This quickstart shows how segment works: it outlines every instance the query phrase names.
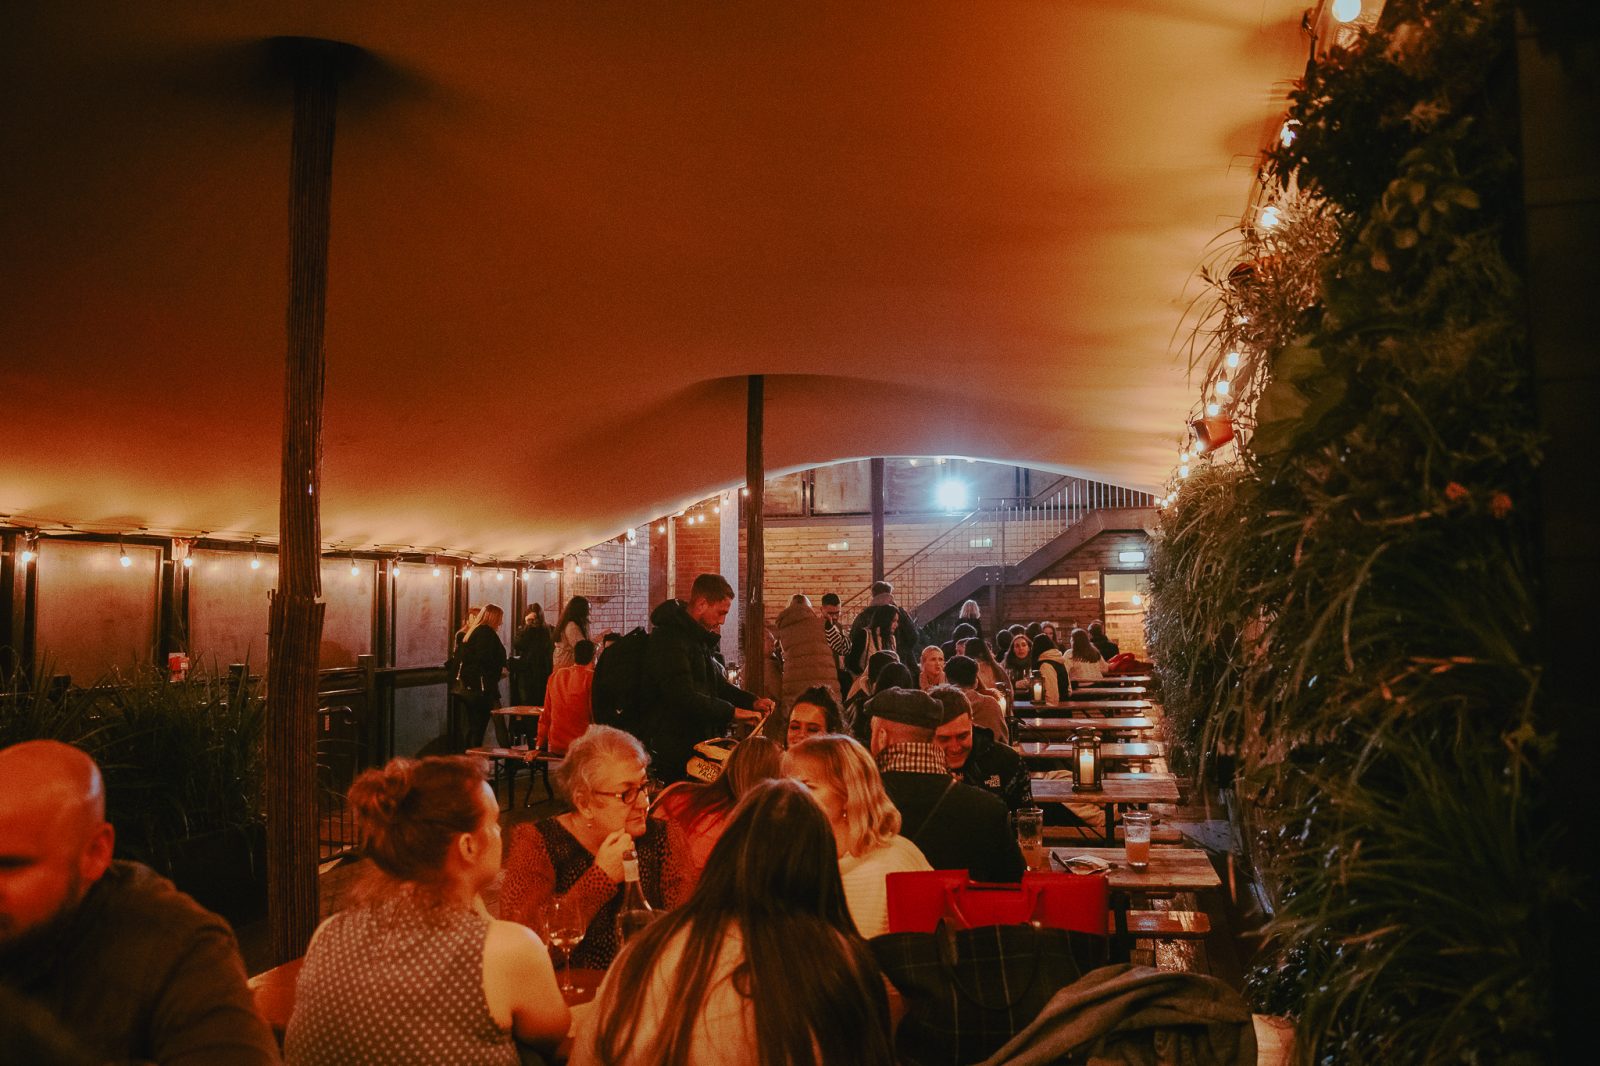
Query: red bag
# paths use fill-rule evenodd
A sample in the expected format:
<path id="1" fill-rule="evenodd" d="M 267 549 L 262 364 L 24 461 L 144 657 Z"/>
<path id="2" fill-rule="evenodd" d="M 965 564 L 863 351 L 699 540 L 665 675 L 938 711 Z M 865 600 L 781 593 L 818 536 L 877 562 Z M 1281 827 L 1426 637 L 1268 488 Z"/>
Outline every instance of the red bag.
<path id="1" fill-rule="evenodd" d="M 1133 653 L 1125 652 L 1115 656 L 1107 662 L 1106 674 L 1136 674 L 1148 672 L 1151 664 L 1141 661 Z"/>
<path id="2" fill-rule="evenodd" d="M 965 869 L 890 873 L 886 877 L 889 932 L 932 932 L 942 919 L 959 928 L 1039 922 L 1043 926 L 1104 936 L 1108 933 L 1109 891 L 1105 874 L 1083 875 L 1036 871 L 1025 871 L 1021 884 L 972 882 Z"/>

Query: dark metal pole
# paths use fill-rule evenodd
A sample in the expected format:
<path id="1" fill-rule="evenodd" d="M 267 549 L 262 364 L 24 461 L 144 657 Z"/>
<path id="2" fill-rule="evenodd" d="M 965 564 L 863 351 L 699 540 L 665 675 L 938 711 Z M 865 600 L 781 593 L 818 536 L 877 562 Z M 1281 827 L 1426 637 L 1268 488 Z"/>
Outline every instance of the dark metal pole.
<path id="1" fill-rule="evenodd" d="M 872 527 L 872 580 L 876 582 L 884 579 L 885 573 L 885 459 L 873 458 L 869 462 L 870 472 L 871 519 Z"/>
<path id="2" fill-rule="evenodd" d="M 291 153 L 286 367 L 280 503 L 279 583 L 271 602 L 267 683 L 266 781 L 268 828 L 267 864 L 271 953 L 275 964 L 302 955 L 318 921 L 315 748 L 318 659 L 324 612 L 320 582 L 320 499 L 321 429 L 325 371 L 324 337 L 333 150 L 339 67 L 353 48 L 332 42 L 306 39 L 283 43 L 294 67 L 294 108 Z"/>
<path id="3" fill-rule="evenodd" d="M 764 423 L 764 376 L 749 375 L 747 394 L 746 505 L 746 545 L 744 603 L 744 687 L 758 696 L 762 695 L 765 657 L 764 641 L 765 625 L 762 592 L 764 580 L 764 464 L 763 445 Z"/>

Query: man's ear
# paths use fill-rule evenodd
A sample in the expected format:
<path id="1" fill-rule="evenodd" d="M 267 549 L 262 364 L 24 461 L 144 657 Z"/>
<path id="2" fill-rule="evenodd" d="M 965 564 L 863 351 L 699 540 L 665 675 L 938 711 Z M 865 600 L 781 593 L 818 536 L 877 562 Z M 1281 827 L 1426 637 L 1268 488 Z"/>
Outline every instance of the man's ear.
<path id="1" fill-rule="evenodd" d="M 79 871 L 85 885 L 93 884 L 103 876 L 111 863 L 114 851 L 114 828 L 110 823 L 102 822 L 90 832 L 79 857 Z"/>

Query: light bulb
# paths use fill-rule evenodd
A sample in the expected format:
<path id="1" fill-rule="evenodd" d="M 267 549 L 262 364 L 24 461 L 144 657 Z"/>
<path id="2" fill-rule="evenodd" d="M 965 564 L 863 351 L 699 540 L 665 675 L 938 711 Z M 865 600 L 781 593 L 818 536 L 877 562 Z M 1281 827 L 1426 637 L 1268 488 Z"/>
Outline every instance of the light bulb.
<path id="1" fill-rule="evenodd" d="M 496 577 L 497 581 L 503 582 L 505 579 L 505 575 L 503 571 L 496 571 Z"/>
<path id="2" fill-rule="evenodd" d="M 1215 389 L 1219 396 L 1227 396 L 1231 390 L 1230 382 L 1226 379 L 1219 379 L 1216 383 Z"/>
<path id="3" fill-rule="evenodd" d="M 1212 402 L 1207 404 L 1205 409 L 1207 417 L 1217 417 L 1220 413 L 1221 408 L 1219 403 Z"/>
<path id="4" fill-rule="evenodd" d="M 1189 476 L 1190 470 L 1187 464 L 1179 467 L 1179 474 L 1180 478 L 1186 478 Z"/>
<path id="5" fill-rule="evenodd" d="M 1141 606 L 1143 601 L 1140 594 L 1135 593 L 1132 597 L 1131 601 L 1134 606 Z"/>
<path id="6" fill-rule="evenodd" d="M 1334 0 L 1331 9 L 1333 18 L 1339 23 L 1349 23 L 1360 16 L 1362 9 L 1361 0 Z"/>
<path id="7" fill-rule="evenodd" d="M 1180 454 L 1180 464 L 1187 464 L 1190 458 L 1190 454 L 1187 450 Z"/>
<path id="8" fill-rule="evenodd" d="M 657 526 L 657 530 L 658 534 L 664 534 L 667 532 L 667 528 L 664 523 Z"/>
<path id="9" fill-rule="evenodd" d="M 435 565 L 432 569 L 432 576 L 437 577 L 441 576 L 441 568 Z"/>
<path id="10" fill-rule="evenodd" d="M 1284 123 L 1280 130 L 1279 135 L 1280 144 L 1286 148 L 1292 145 L 1297 136 L 1296 122 L 1289 120 Z"/>
<path id="11" fill-rule="evenodd" d="M 583 568 L 581 564 L 577 564 L 575 567 L 575 573 L 580 574 L 583 572 Z"/>
<path id="12" fill-rule="evenodd" d="M 749 496 L 749 490 L 746 486 L 746 488 L 741 488 L 741 495 L 745 496 Z"/>
<path id="13" fill-rule="evenodd" d="M 193 568 L 193 558 L 186 555 L 182 561 L 182 565 L 186 568 Z"/>
<path id="14" fill-rule="evenodd" d="M 250 568 L 253 570 L 259 570 L 261 567 L 261 561 L 258 556 L 253 556 L 250 561 Z"/>
<path id="15" fill-rule="evenodd" d="M 352 562 L 350 569 L 351 577 L 357 577 L 360 573 L 360 569 L 358 564 Z"/>
<path id="16" fill-rule="evenodd" d="M 1261 228 L 1270 230 L 1276 227 L 1282 220 L 1279 208 L 1275 205 L 1264 208 L 1260 213 L 1259 220 Z"/>
<path id="17" fill-rule="evenodd" d="M 714 514 L 720 514 L 720 505 L 714 505 L 712 509 Z"/>
<path id="18" fill-rule="evenodd" d="M 21 552 L 21 562 L 24 564 L 30 563 L 35 557 L 35 552 L 30 549 L 26 549 Z"/>
<path id="19" fill-rule="evenodd" d="M 1194 452 L 1197 456 L 1201 454 L 1206 450 L 1205 442 L 1197 441 L 1194 446 Z"/>
<path id="20" fill-rule="evenodd" d="M 1225 365 L 1229 368 L 1235 368 L 1239 365 L 1241 357 L 1240 353 L 1236 351 L 1229 351 L 1225 357 Z"/>
<path id="21" fill-rule="evenodd" d="M 473 568 L 469 566 L 463 570 L 463 577 L 469 579 L 473 578 Z"/>
<path id="22" fill-rule="evenodd" d="M 132 564 L 132 560 L 126 555 L 125 550 L 119 548 L 119 561 L 121 566 L 128 569 Z"/>

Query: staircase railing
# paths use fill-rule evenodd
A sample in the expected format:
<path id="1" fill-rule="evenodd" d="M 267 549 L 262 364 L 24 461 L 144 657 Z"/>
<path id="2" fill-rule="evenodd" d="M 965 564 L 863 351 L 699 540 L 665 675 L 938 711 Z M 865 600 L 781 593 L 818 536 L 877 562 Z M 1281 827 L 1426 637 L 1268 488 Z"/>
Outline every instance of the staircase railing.
<path id="1" fill-rule="evenodd" d="M 957 524 L 889 570 L 884 577 L 895 586 L 895 601 L 910 610 L 976 568 L 1014 565 L 1056 538 L 1097 509 L 1154 506 L 1155 496 L 1116 485 L 1067 477 L 1033 497 L 1004 497 L 979 500 L 979 508 L 964 516 Z M 843 613 L 849 617 L 869 604 L 870 586 L 852 595 L 843 603 Z"/>

